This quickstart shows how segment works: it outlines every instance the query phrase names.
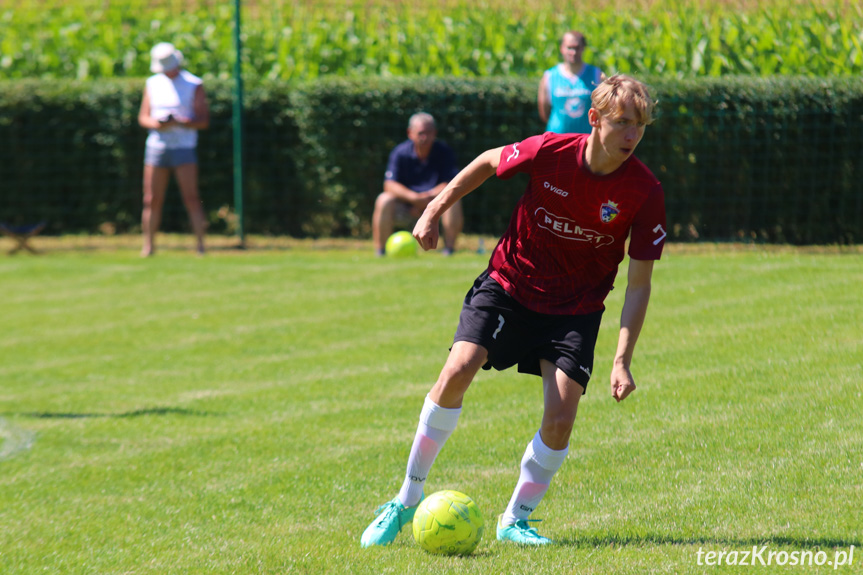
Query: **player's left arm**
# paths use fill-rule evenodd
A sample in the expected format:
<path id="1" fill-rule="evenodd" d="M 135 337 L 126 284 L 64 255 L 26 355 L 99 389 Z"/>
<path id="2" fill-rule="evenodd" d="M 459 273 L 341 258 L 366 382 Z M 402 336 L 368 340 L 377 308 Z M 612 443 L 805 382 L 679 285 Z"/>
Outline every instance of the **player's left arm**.
<path id="1" fill-rule="evenodd" d="M 611 392 L 616 401 L 620 402 L 628 396 L 636 387 L 630 368 L 634 349 L 645 319 L 651 291 L 651 282 L 654 260 L 639 260 L 630 258 L 628 273 L 628 280 L 624 303 L 621 313 L 619 339 L 611 373 Z"/>
<path id="2" fill-rule="evenodd" d="M 411 217 L 420 218 L 424 210 L 433 199 L 439 195 L 447 186 L 448 182 L 441 182 L 434 187 L 426 191 L 417 193 L 417 200 L 412 202 L 411 213 Z"/>
<path id="3" fill-rule="evenodd" d="M 449 181 L 443 181 L 432 188 L 426 192 L 422 193 L 426 196 L 429 197 L 429 201 L 434 198 L 438 196 L 446 187 Z"/>

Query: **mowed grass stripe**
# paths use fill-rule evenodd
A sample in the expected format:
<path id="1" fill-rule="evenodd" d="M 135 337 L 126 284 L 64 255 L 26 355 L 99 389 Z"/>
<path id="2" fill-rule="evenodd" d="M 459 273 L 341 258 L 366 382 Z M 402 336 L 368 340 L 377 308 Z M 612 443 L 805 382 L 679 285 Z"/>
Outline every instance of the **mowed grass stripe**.
<path id="1" fill-rule="evenodd" d="M 0 259 L 8 299 L 0 302 L 0 418 L 34 437 L 31 447 L 0 462 L 0 571 L 84 573 L 319 573 L 351 571 L 357 573 L 704 573 L 694 560 L 697 549 L 742 549 L 760 543 L 787 550 L 846 548 L 863 540 L 858 517 L 863 426 L 857 411 L 863 390 L 859 348 L 863 307 L 853 288 L 863 276 L 863 262 L 853 254 L 808 254 L 801 250 L 717 248 L 691 254 L 673 247 L 656 268 L 651 306 L 632 369 L 640 388 L 619 406 L 608 395 L 608 376 L 625 284 L 624 273 L 609 300 L 592 379 L 580 409 L 569 457 L 540 509 L 541 530 L 562 544 L 539 552 L 500 546 L 489 530 L 476 555 L 466 560 L 430 557 L 413 544 L 407 531 L 388 549 L 360 550 L 357 538 L 379 504 L 392 496 L 400 483 L 423 398 L 445 359 L 464 293 L 487 259 L 464 252 L 449 260 L 429 253 L 407 261 L 381 261 L 364 252 L 299 250 L 209 256 L 202 259 L 172 252 L 141 263 L 134 251 Z M 542 415 L 539 380 L 512 371 L 480 373 L 469 393 L 461 422 L 429 478 L 428 489 L 457 488 L 476 498 L 491 527 L 514 487 L 519 460 Z"/>

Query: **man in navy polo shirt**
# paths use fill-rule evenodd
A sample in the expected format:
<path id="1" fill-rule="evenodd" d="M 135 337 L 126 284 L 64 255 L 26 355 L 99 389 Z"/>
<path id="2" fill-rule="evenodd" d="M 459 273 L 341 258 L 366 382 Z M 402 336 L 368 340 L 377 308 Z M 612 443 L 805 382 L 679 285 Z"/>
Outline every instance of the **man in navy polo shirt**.
<path id="1" fill-rule="evenodd" d="M 436 140 L 437 133 L 434 118 L 428 113 L 416 113 L 409 120 L 407 132 L 408 139 L 396 146 L 390 154 L 384 180 L 383 192 L 376 199 L 372 223 L 374 244 L 377 255 L 383 256 L 387 238 L 392 234 L 395 226 L 410 227 L 420 216 L 426 207 L 458 172 L 454 151 L 444 142 Z M 444 254 L 451 255 L 455 248 L 456 239 L 463 226 L 463 214 L 461 205 L 458 201 L 441 218 L 444 242 Z"/>

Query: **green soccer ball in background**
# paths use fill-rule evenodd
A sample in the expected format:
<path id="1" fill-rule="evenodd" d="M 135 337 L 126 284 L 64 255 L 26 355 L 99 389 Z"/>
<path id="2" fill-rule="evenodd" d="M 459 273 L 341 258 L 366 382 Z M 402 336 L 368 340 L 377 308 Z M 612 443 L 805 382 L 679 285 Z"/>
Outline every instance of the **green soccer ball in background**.
<path id="1" fill-rule="evenodd" d="M 452 555 L 467 555 L 473 552 L 482 538 L 484 527 L 484 521 L 480 509 L 470 497 L 457 491 L 445 490 L 433 494 L 423 500 L 417 508 L 413 521 L 413 534 L 416 541 L 423 549 L 433 554 Z"/>

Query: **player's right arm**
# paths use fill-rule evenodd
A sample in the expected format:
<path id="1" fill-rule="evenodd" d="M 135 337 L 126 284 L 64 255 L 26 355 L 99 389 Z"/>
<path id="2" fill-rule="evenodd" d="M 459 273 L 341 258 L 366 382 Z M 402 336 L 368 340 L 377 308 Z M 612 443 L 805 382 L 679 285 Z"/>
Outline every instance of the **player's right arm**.
<path id="1" fill-rule="evenodd" d="M 431 201 L 416 224 L 413 233 L 419 244 L 425 250 L 436 249 L 438 241 L 440 217 L 459 200 L 477 188 L 497 171 L 503 147 L 486 150 L 476 158 L 453 178 L 436 198 Z"/>

